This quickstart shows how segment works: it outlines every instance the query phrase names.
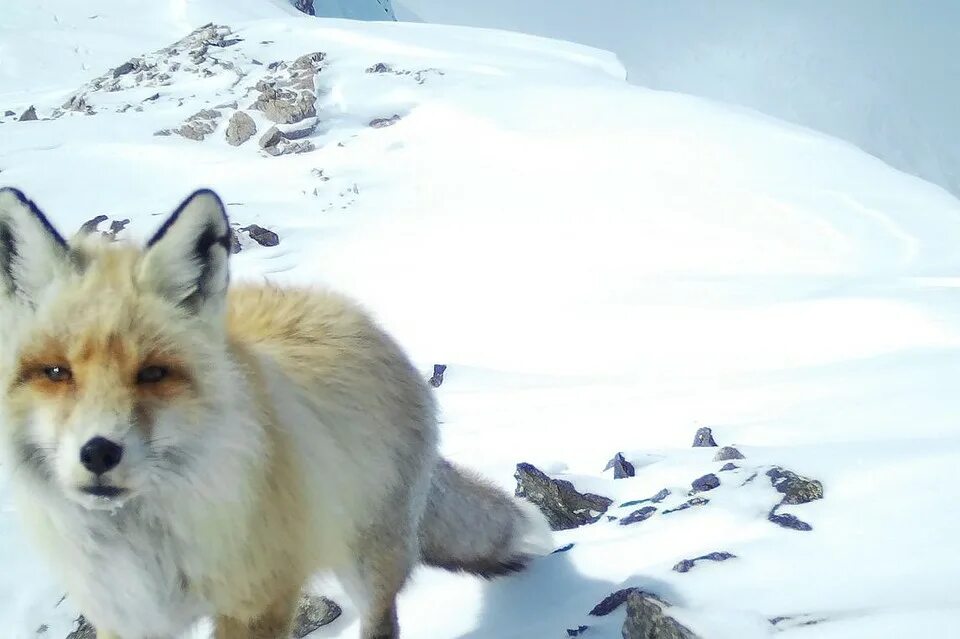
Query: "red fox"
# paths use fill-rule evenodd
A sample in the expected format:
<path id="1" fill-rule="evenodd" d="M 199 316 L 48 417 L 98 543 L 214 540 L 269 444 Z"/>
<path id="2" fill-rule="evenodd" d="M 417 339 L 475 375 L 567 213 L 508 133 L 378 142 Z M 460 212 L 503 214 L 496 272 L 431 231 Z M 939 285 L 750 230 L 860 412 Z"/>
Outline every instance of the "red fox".
<path id="1" fill-rule="evenodd" d="M 549 551 L 550 533 L 544 516 L 531 504 L 515 498 L 438 456 L 435 400 L 429 387 L 398 345 L 352 302 L 331 292 L 264 285 L 228 285 L 229 223 L 221 200 L 212 190 L 199 190 L 181 204 L 144 247 L 87 234 L 66 241 L 29 198 L 10 188 L 0 190 L 0 307 L 4 335 L 0 348 L 2 448 L 14 472 L 18 509 L 39 546 L 63 579 L 69 594 L 104 639 L 175 638 L 202 617 L 212 617 L 216 639 L 285 639 L 302 587 L 317 571 L 334 571 L 361 611 L 361 639 L 399 638 L 396 597 L 417 562 L 489 577 L 522 569 L 533 557 Z"/>

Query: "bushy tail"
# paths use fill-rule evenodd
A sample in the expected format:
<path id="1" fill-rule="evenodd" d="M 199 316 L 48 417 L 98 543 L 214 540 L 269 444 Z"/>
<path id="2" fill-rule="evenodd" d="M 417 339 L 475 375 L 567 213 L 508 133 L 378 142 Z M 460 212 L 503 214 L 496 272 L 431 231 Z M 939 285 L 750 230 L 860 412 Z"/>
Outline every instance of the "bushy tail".
<path id="1" fill-rule="evenodd" d="M 553 550 L 550 528 L 545 518 L 533 504 L 513 497 L 470 472 L 441 459 L 436 469 L 420 529 L 421 559 L 428 565 L 455 571 L 463 571 L 487 578 L 522 570 L 533 557 L 546 554 Z"/>

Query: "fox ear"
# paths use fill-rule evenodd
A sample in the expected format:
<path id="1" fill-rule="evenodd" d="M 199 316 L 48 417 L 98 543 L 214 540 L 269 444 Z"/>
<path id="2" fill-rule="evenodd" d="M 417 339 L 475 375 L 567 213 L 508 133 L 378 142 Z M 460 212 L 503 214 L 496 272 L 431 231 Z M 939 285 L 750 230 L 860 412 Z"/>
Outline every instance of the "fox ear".
<path id="1" fill-rule="evenodd" d="M 223 302 L 228 285 L 229 225 L 223 203 L 212 190 L 199 190 L 188 197 L 174 212 L 149 241 L 138 275 L 139 282 L 144 286 L 155 291 L 177 305 L 197 314 L 208 308 L 219 306 Z"/>
<path id="2" fill-rule="evenodd" d="M 9 298 L 17 297 L 33 306 L 39 294 L 51 281 L 71 268 L 68 244 L 31 200 L 15 188 L 2 188 L 0 192 L 0 291 Z"/>

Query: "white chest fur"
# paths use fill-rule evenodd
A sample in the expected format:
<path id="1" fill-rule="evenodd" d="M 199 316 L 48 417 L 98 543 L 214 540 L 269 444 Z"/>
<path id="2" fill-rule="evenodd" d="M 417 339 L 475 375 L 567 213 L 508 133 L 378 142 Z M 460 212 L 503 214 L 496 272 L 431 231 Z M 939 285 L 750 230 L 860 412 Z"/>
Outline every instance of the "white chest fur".
<path id="1" fill-rule="evenodd" d="M 209 611 L 208 606 L 190 590 L 187 574 L 182 565 L 186 556 L 180 540 L 160 521 L 135 509 L 126 508 L 117 512 L 89 511 L 64 501 L 40 514 L 46 525 L 42 542 L 55 564 L 53 568 L 63 577 L 73 603 L 97 625 L 126 639 L 147 639 L 177 636 Z"/>

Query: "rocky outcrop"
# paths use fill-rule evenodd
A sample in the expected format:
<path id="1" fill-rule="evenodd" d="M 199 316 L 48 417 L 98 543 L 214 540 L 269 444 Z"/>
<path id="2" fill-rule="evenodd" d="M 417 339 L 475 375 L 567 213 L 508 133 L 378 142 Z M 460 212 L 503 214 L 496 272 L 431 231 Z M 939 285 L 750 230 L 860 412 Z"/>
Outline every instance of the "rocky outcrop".
<path id="1" fill-rule="evenodd" d="M 537 506 L 547 518 L 552 530 L 564 530 L 574 528 L 597 521 L 610 506 L 613 500 L 596 494 L 578 492 L 570 481 L 552 479 L 531 464 L 522 463 L 517 465 L 515 476 L 517 481 L 516 496 L 526 498 Z"/>

